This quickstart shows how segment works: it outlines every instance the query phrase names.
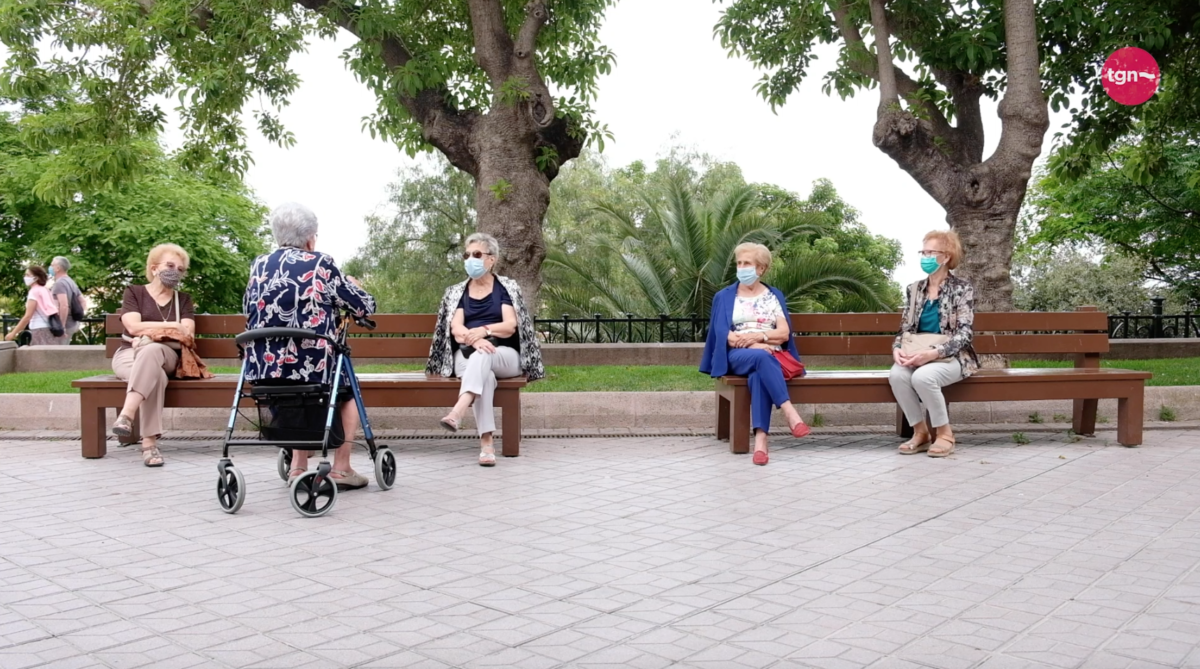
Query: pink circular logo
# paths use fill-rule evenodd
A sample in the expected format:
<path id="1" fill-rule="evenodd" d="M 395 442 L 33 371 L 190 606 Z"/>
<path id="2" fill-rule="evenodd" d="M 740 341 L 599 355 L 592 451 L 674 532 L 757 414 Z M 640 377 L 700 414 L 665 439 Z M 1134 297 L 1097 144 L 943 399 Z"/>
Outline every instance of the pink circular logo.
<path id="1" fill-rule="evenodd" d="M 1101 76 L 1104 89 L 1113 100 L 1124 105 L 1139 105 L 1150 99 L 1156 91 L 1160 80 L 1160 70 L 1153 56 L 1145 50 L 1135 47 L 1124 47 L 1111 54 L 1103 66 Z"/>

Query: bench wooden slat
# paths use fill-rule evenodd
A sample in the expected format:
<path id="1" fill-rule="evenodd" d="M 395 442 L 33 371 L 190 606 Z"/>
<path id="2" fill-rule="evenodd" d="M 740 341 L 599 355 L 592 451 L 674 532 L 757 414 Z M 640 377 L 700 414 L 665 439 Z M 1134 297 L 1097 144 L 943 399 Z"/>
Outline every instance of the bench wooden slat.
<path id="1" fill-rule="evenodd" d="M 1035 354 L 1106 353 L 1110 350 L 1108 336 L 1104 334 L 1004 335 L 976 334 L 972 341 L 977 354 L 999 354 L 1030 353 Z M 860 335 L 847 337 L 815 335 L 796 337 L 796 343 L 802 357 L 808 355 L 840 356 L 857 355 L 892 355 L 893 335 Z"/>
<path id="2" fill-rule="evenodd" d="M 377 358 L 424 359 L 428 357 L 432 340 L 428 338 L 407 337 L 401 338 L 364 337 L 349 339 L 353 358 Z M 197 338 L 196 343 L 197 354 L 206 360 L 233 359 L 238 357 L 238 347 L 233 339 L 215 339 Z M 121 344 L 121 339 L 106 339 L 106 356 L 112 358 Z"/>
<path id="3" fill-rule="evenodd" d="M 1103 312 L 979 312 L 975 314 L 974 325 L 976 332 L 999 331 L 1050 331 L 1107 332 L 1108 324 L 1107 315 Z M 893 333 L 899 330 L 901 313 L 886 313 L 836 314 L 796 314 L 791 317 L 793 331 L 803 333 Z"/>
<path id="4" fill-rule="evenodd" d="M 957 387 L 962 384 L 1024 383 L 1030 381 L 1043 381 L 1048 379 L 1068 381 L 1101 382 L 1135 380 L 1147 380 L 1153 376 L 1150 372 L 1108 368 L 1054 368 L 1036 369 L 1010 368 L 1006 369 L 983 369 L 952 387 Z M 855 386 L 875 384 L 888 386 L 889 370 L 854 370 L 826 371 L 816 370 L 808 373 L 805 377 L 788 381 L 789 387 L 819 386 L 823 387 L 845 385 Z M 747 386 L 747 377 L 728 376 L 721 379 L 723 383 L 733 386 Z"/>

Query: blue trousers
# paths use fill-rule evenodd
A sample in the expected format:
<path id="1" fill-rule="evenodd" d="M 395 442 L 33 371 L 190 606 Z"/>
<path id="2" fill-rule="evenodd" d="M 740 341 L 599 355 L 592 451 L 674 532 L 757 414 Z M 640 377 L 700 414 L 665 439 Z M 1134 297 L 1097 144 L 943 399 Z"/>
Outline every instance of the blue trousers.
<path id="1" fill-rule="evenodd" d="M 728 353 L 729 372 L 734 375 L 748 377 L 748 386 L 751 399 L 751 423 L 753 429 L 769 433 L 772 409 L 790 401 L 790 397 L 780 364 L 772 354 L 767 351 L 759 349 L 730 349 Z"/>

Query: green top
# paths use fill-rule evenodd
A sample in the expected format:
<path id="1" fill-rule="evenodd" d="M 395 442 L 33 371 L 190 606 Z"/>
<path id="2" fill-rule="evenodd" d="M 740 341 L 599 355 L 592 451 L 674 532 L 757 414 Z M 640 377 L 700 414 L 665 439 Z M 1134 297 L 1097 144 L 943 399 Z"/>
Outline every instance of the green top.
<path id="1" fill-rule="evenodd" d="M 939 299 L 926 300 L 919 319 L 917 333 L 928 333 L 941 334 L 940 324 Z"/>

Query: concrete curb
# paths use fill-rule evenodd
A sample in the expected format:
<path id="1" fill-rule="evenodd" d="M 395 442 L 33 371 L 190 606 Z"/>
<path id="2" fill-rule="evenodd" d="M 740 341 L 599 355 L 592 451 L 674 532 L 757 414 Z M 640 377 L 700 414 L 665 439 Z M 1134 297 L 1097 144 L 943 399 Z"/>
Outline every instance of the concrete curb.
<path id="1" fill-rule="evenodd" d="M 523 423 L 526 430 L 628 430 L 674 429 L 705 433 L 712 430 L 716 408 L 713 391 L 685 392 L 526 393 L 523 397 Z M 1070 429 L 1071 401 L 1029 401 L 1025 402 L 962 403 L 951 406 L 951 417 L 956 426 L 1003 424 L 1007 430 Z M 74 394 L 0 394 L 0 430 L 42 430 L 75 431 L 79 430 L 79 396 Z M 831 405 L 802 405 L 798 408 L 810 423 L 833 427 L 885 426 L 894 424 L 894 405 L 835 404 Z M 1168 407 L 1175 413 L 1175 422 L 1200 421 L 1200 386 L 1147 387 L 1144 416 L 1147 423 L 1160 421 L 1160 407 Z M 371 421 L 377 430 L 435 430 L 444 408 L 370 409 Z M 220 430 L 228 418 L 228 409 L 167 409 L 164 418 L 164 428 L 171 431 Z M 1116 400 L 1101 400 L 1099 411 L 1099 428 L 1115 427 Z M 783 418 L 777 411 L 776 424 L 783 428 Z M 240 428 L 250 429 L 249 421 L 241 421 Z M 465 427 L 473 430 L 473 421 L 468 417 Z M 115 419 L 115 411 L 109 411 L 109 420 Z M 1030 422 L 1036 413 L 1040 423 Z"/>

